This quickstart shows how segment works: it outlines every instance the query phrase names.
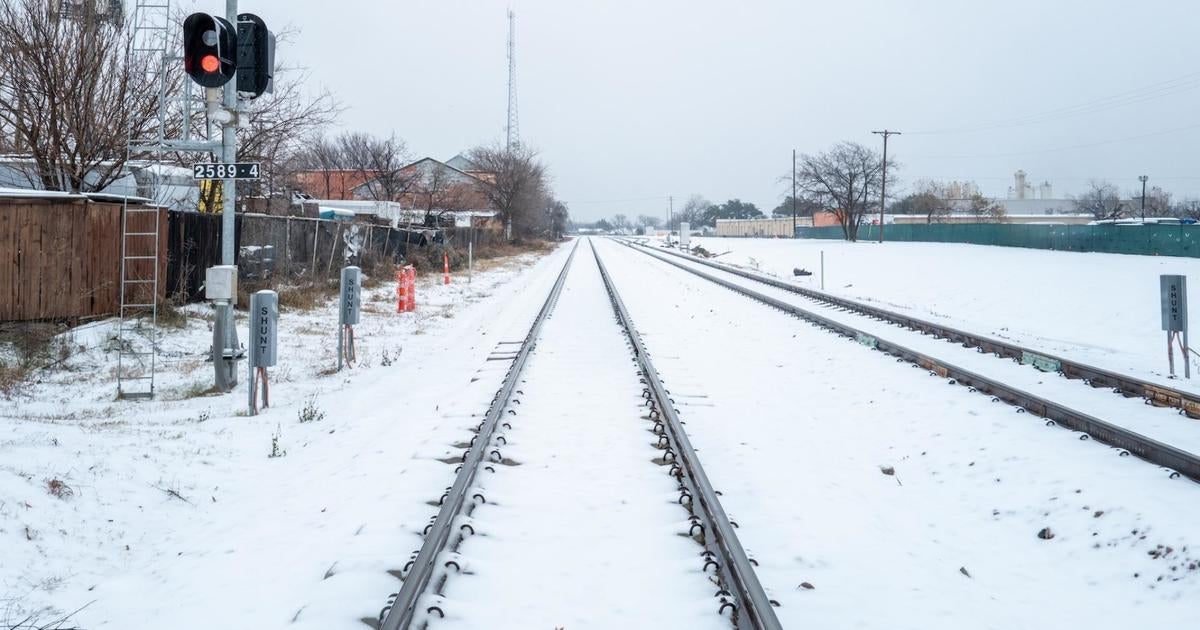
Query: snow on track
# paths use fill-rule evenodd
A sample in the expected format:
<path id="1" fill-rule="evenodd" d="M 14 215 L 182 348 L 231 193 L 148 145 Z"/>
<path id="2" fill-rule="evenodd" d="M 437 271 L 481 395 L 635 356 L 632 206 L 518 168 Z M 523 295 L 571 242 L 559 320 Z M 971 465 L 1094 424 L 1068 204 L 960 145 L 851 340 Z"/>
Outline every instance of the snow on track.
<path id="1" fill-rule="evenodd" d="M 1093 388 L 1079 380 L 1068 379 L 1054 373 L 1044 373 L 1030 367 L 940 339 L 811 299 L 807 297 L 692 261 L 670 256 L 670 260 L 833 320 L 845 323 L 872 335 L 900 344 L 929 356 L 1019 388 L 1024 391 L 1058 403 L 1192 453 L 1200 455 L 1200 422 L 1180 415 L 1176 409 L 1155 407 L 1145 404 L 1142 398 L 1126 398 L 1106 388 Z M 669 256 L 656 251 L 656 256 Z"/>
<path id="2" fill-rule="evenodd" d="M 591 252 L 580 252 L 570 270 L 562 293 L 523 372 L 516 416 L 510 416 L 503 456 L 516 464 L 497 466 L 497 473 L 480 473 L 487 501 L 471 517 L 478 535 L 469 537 L 459 551 L 465 560 L 463 574 L 450 576 L 444 599 L 445 619 L 431 621 L 435 628 L 728 628 L 728 622 L 716 614 L 715 588 L 701 571 L 700 546 L 685 536 L 688 514 L 677 504 L 674 483 L 653 460 L 658 457 L 645 415 L 639 380 L 625 337 L 617 324 Z"/>
<path id="3" fill-rule="evenodd" d="M 1083 362 L 1149 379 L 1164 379 L 1167 371 L 1164 336 L 1159 326 L 1159 274 L 1182 274 L 1194 277 L 1200 272 L 1200 258 L 1076 252 L 950 243 L 892 242 L 883 243 L 801 239 L 711 238 L 693 238 L 693 244 L 724 255 L 717 260 L 761 271 L 812 288 L 820 287 L 819 277 L 793 278 L 793 268 L 800 267 L 818 273 L 822 250 L 825 258 L 825 286 L 829 292 L 968 330 L 986 333 L 1023 345 L 1041 347 L 1050 353 L 1074 356 Z M 1183 380 L 1177 386 L 1200 392 L 1200 387 Z"/>
<path id="4" fill-rule="evenodd" d="M 747 548 L 761 564 L 756 572 L 771 596 L 784 605 L 776 611 L 786 627 L 925 628 L 1184 627 L 1200 615 L 1200 558 L 1195 523 L 1200 522 L 1200 486 L 1185 480 L 1169 480 L 1157 468 L 1061 429 L 1046 427 L 1036 418 L 947 382 L 663 263 L 648 265 L 646 256 L 612 242 L 598 242 L 598 248 L 684 418 L 688 432 Z M 1037 535 L 1048 527 L 1049 540 Z"/>

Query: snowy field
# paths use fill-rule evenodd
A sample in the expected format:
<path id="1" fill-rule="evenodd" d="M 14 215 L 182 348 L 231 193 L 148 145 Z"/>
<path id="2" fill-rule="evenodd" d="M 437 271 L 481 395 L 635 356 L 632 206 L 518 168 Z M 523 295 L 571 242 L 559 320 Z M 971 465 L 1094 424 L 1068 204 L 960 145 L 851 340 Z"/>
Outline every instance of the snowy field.
<path id="1" fill-rule="evenodd" d="M 1200 283 L 1200 259 L 1069 252 L 942 243 L 849 243 L 827 240 L 700 238 L 692 241 L 721 256 L 715 259 L 793 280 L 809 288 L 819 288 L 820 253 L 824 251 L 826 291 L 844 296 L 1063 355 L 1101 367 L 1162 380 L 1168 376 L 1164 334 L 1160 327 L 1159 274 L 1185 274 Z M 815 272 L 811 277 L 793 278 L 794 267 Z M 1200 391 L 1200 385 L 1190 386 L 1181 378 L 1172 385 Z M 1200 375 L 1200 363 L 1193 359 L 1193 372 Z"/>
<path id="2" fill-rule="evenodd" d="M 70 624 L 88 628 L 362 628 L 375 619 L 431 518 L 461 454 L 505 374 L 513 341 L 523 338 L 567 256 L 568 245 L 546 256 L 513 259 L 446 287 L 426 279 L 419 284 L 418 313 L 397 315 L 390 281 L 365 292 L 363 322 L 356 330 L 360 366 L 333 374 L 335 305 L 281 316 L 280 364 L 273 372 L 271 409 L 247 417 L 244 384 L 232 395 L 207 395 L 210 314 L 201 305 L 164 341 L 165 369 L 158 401 L 114 402 L 110 323 L 76 331 L 72 342 L 90 348 L 0 408 L 0 629 L 33 613 L 43 623 L 71 613 Z M 937 378 L 606 239 L 594 240 L 677 406 L 706 472 L 717 490 L 785 627 L 900 629 L 1189 627 L 1200 614 L 1200 484 L 1168 477 L 1162 470 Z M 489 500 L 470 517 L 480 532 L 458 551 L 464 573 L 450 577 L 443 600 L 448 616 L 431 627 L 724 628 L 669 478 L 655 465 L 652 435 L 640 415 L 636 369 L 614 319 L 587 243 L 582 243 L 562 293 L 523 375 L 502 464 L 482 483 Z M 960 303 L 977 324 L 996 314 L 980 306 L 987 292 L 943 287 L 918 273 L 894 276 L 916 295 L 936 296 L 934 317 Z M 1190 425 L 1177 415 L 1063 381 L 1079 397 L 1170 418 L 1169 430 Z M 781 274 L 812 265 L 784 247 L 773 267 L 749 254 L 739 261 Z M 707 248 L 787 246 L 811 253 L 808 243 L 704 239 Z M 876 300 L 932 316 L 902 286 Z M 1022 378 L 1041 379 L 1035 370 L 981 356 Z M 1057 318 L 1027 321 L 1045 342 Z M 886 254 L 888 249 L 861 243 L 842 251 Z M 851 296 L 860 283 L 843 278 L 840 290 Z"/>
<path id="3" fill-rule="evenodd" d="M 759 560 L 758 574 L 770 596 L 784 604 L 777 611 L 785 627 L 906 629 L 1187 627 L 1200 615 L 1200 557 L 1195 524 L 1200 517 L 1200 485 L 1170 478 L 1157 468 L 1066 431 L 919 370 L 609 241 L 599 247 L 658 369 L 676 401 L 702 461 L 751 556 Z"/>
<path id="4" fill-rule="evenodd" d="M 335 374 L 335 303 L 304 313 L 281 312 L 280 363 L 271 372 L 271 408 L 256 417 L 247 417 L 245 384 L 229 395 L 201 395 L 213 377 L 204 357 L 211 339 L 208 307 L 193 306 L 185 328 L 166 335 L 159 398 L 152 402 L 114 402 L 114 354 L 107 351 L 112 322 L 74 331 L 73 343 L 90 347 L 21 395 L 0 405 L 0 628 L 32 616 L 43 624 L 69 614 L 71 628 L 362 628 L 362 618 L 374 618 L 399 581 L 390 576 L 420 544 L 419 531 L 435 510 L 429 504 L 453 476 L 452 467 L 441 462 L 466 435 L 503 377 L 504 362 L 486 360 L 500 341 L 522 337 L 539 305 L 512 296 L 547 292 L 566 255 L 563 249 L 547 257 L 522 256 L 477 273 L 469 286 L 461 273 L 448 288 L 428 278 L 418 282 L 418 312 L 396 315 L 394 282 L 364 291 L 363 321 L 356 329 L 360 366 Z"/>

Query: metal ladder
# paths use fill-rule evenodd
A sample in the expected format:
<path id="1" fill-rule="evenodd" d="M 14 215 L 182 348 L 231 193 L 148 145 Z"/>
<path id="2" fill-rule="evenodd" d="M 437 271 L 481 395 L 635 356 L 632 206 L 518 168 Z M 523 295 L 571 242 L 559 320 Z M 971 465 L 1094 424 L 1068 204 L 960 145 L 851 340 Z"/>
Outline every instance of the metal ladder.
<path id="1" fill-rule="evenodd" d="M 118 343 L 118 397 L 124 399 L 153 399 L 159 335 L 157 321 L 160 283 L 159 272 L 161 221 L 162 212 L 156 203 L 131 207 L 127 195 L 123 202 L 121 222 L 121 258 Z M 148 85 L 157 84 L 159 102 L 154 122 L 154 138 L 140 138 L 131 126 L 127 131 L 127 166 L 136 147 L 154 146 L 160 150 L 151 150 L 152 159 L 145 163 L 143 171 L 149 173 L 148 197 L 156 201 L 160 190 L 167 112 L 166 92 L 171 24 L 171 0 L 136 0 L 132 18 L 133 43 L 126 63 L 143 68 L 140 79 Z"/>

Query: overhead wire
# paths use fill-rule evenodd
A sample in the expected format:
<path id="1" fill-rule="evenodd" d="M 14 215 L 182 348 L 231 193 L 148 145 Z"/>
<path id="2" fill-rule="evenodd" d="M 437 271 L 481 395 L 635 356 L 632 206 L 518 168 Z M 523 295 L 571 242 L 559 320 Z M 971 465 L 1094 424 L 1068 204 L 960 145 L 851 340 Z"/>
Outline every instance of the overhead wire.
<path id="1" fill-rule="evenodd" d="M 911 131 L 905 131 L 906 135 L 939 135 L 975 132 L 1009 128 L 1049 122 L 1080 115 L 1104 111 L 1152 100 L 1195 89 L 1200 86 L 1200 70 L 1148 85 L 1088 101 L 1032 114 L 971 125 Z"/>

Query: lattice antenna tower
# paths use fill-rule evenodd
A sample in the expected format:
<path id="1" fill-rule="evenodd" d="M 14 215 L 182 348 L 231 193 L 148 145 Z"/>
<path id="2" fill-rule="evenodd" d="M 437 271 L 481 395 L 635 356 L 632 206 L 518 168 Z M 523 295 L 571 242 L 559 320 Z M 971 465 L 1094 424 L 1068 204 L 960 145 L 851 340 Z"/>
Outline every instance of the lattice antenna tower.
<path id="1" fill-rule="evenodd" d="M 516 47 L 515 34 L 515 14 L 510 8 L 507 13 L 508 21 L 507 55 L 508 61 L 508 94 L 506 140 L 506 145 L 509 150 L 514 149 L 519 143 L 519 128 L 516 83 L 516 62 L 515 51 Z"/>

